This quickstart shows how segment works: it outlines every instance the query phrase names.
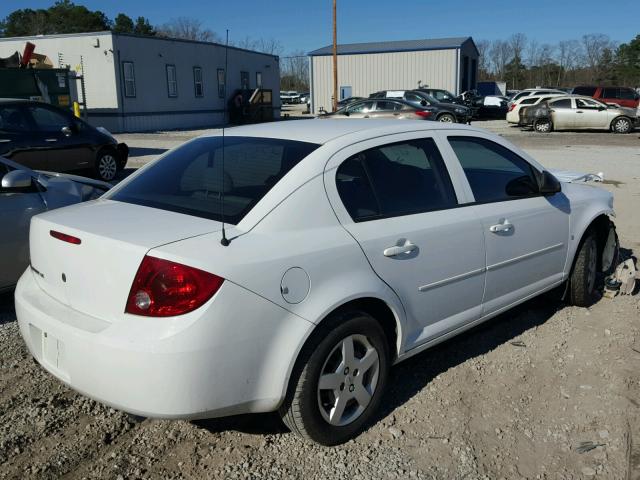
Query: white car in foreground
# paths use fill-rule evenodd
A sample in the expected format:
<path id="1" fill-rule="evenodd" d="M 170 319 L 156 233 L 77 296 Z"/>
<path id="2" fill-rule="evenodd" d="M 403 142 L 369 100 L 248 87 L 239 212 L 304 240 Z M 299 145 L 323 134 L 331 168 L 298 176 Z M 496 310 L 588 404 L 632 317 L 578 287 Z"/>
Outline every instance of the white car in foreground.
<path id="1" fill-rule="evenodd" d="M 130 413 L 160 418 L 198 418 L 278 410 L 291 430 L 327 446 L 346 441 L 368 425 L 381 400 L 392 365 L 552 288 L 567 284 L 566 296 L 573 304 L 588 305 L 593 299 L 598 271 L 610 268 L 615 241 L 612 194 L 594 186 L 560 182 L 528 155 L 496 135 L 463 125 L 391 120 L 331 120 L 320 122 L 292 121 L 229 128 L 224 136 L 202 136 L 174 149 L 132 175 L 98 200 L 33 217 L 30 234 L 31 266 L 21 277 L 15 295 L 20 331 L 32 355 L 47 371 L 83 394 Z"/>

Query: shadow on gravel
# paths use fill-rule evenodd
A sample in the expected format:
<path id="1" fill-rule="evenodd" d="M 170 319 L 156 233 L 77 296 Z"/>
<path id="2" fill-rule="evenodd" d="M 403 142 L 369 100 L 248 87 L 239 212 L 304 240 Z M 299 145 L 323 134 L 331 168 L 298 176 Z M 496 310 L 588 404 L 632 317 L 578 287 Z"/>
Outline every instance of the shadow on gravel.
<path id="1" fill-rule="evenodd" d="M 554 299 L 548 294 L 531 300 L 503 314 L 395 366 L 391 370 L 387 391 L 378 412 L 370 426 L 382 420 L 428 385 L 432 379 L 451 368 L 463 363 L 470 359 L 484 354 L 512 340 L 528 330 L 544 323 L 565 305 Z M 236 431 L 251 434 L 277 434 L 289 432 L 276 412 L 266 414 L 251 414 L 215 419 L 194 421 L 193 424 L 214 433 L 226 431 Z M 511 348 L 522 348 L 522 346 L 514 346 Z"/>
<path id="2" fill-rule="evenodd" d="M 14 291 L 9 291 L 11 292 L 0 293 L 0 325 L 11 322 L 15 321 L 16 317 L 14 305 Z"/>

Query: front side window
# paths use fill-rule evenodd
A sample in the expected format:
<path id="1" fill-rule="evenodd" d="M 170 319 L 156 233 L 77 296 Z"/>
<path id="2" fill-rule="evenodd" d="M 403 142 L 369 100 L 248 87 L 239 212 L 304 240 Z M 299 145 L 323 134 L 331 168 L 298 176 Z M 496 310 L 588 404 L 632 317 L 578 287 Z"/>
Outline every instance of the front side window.
<path id="1" fill-rule="evenodd" d="M 424 98 L 421 96 L 415 93 L 410 92 L 406 92 L 404 98 L 406 101 L 416 105 L 421 105 L 421 102 L 425 102 Z"/>
<path id="2" fill-rule="evenodd" d="M 202 67 L 194 67 L 193 71 L 194 77 L 194 92 L 196 97 L 203 97 L 204 95 L 203 83 L 202 72 Z"/>
<path id="3" fill-rule="evenodd" d="M 177 82 L 176 69 L 175 65 L 166 65 L 166 73 L 167 81 L 168 97 L 178 97 L 178 89 Z"/>
<path id="4" fill-rule="evenodd" d="M 218 69 L 217 71 L 218 93 L 219 98 L 225 98 L 225 87 L 226 81 L 225 70 L 223 69 Z"/>
<path id="5" fill-rule="evenodd" d="M 457 202 L 453 187 L 440 153 L 432 139 L 419 139 L 376 147 L 359 153 L 344 161 L 336 171 L 336 186 L 342 202 L 353 220 L 357 222 L 445 209 L 455 206 Z"/>
<path id="6" fill-rule="evenodd" d="M 38 129 L 39 130 L 45 132 L 54 132 L 59 133 L 63 127 L 67 127 L 71 124 L 70 119 L 63 114 L 50 109 L 41 107 L 29 107 L 29 111 Z"/>
<path id="7" fill-rule="evenodd" d="M 511 200 L 527 197 L 538 194 L 538 186 L 534 170 L 526 161 L 510 150 L 489 140 L 476 137 L 453 136 L 447 137 L 464 171 L 474 196 L 476 202 L 481 203 Z"/>
<path id="8" fill-rule="evenodd" d="M 222 167 L 223 144 L 221 136 L 200 138 L 186 143 L 166 155 L 160 160 L 146 169 L 144 173 L 128 182 L 110 196 L 112 200 L 141 205 L 219 221 L 223 219 L 222 211 L 224 208 L 224 221 L 235 225 L 298 163 L 320 145 L 288 140 L 253 137 L 226 137 L 224 144 L 224 171 Z"/>
<path id="9" fill-rule="evenodd" d="M 402 109 L 403 105 L 397 102 L 387 101 L 377 101 L 376 104 L 376 110 L 379 111 L 391 111 L 400 110 Z"/>
<path id="10" fill-rule="evenodd" d="M 0 109 L 0 132 L 14 133 L 27 132 L 29 129 L 29 124 L 23 108 L 18 106 L 2 106 Z"/>
<path id="11" fill-rule="evenodd" d="M 593 109 L 597 109 L 600 105 L 596 102 L 592 100 L 587 99 L 583 99 L 577 98 L 576 101 L 576 107 L 578 108 Z"/>
<path id="12" fill-rule="evenodd" d="M 364 102 L 356 104 L 347 108 L 350 113 L 364 113 L 368 112 L 372 110 L 375 102 L 369 101 L 368 102 Z"/>
<path id="13" fill-rule="evenodd" d="M 123 62 L 123 71 L 124 89 L 124 93 L 125 97 L 135 97 L 136 95 L 135 75 L 133 62 Z"/>

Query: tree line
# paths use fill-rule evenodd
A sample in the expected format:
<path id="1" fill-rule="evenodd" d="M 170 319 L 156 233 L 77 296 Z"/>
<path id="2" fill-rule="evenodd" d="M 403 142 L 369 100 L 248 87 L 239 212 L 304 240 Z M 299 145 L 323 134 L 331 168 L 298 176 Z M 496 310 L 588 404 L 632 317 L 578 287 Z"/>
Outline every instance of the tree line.
<path id="1" fill-rule="evenodd" d="M 537 86 L 569 87 L 588 84 L 626 86 L 636 87 L 640 86 L 640 34 L 629 42 L 618 44 L 603 34 L 587 34 L 578 39 L 561 41 L 555 44 L 540 43 L 535 39 L 528 39 L 524 33 L 515 33 L 505 40 L 481 40 L 476 43 L 479 51 L 478 76 L 480 81 L 506 81 L 508 89 L 518 89 Z"/>
<path id="2" fill-rule="evenodd" d="M 28 8 L 16 10 L 0 21 L 0 37 L 9 37 L 77 33 L 91 32 L 111 30 L 116 33 L 122 33 L 224 43 L 225 39 L 210 29 L 205 27 L 199 19 L 184 17 L 175 18 L 161 25 L 152 25 L 147 18 L 140 16 L 134 19 L 121 12 L 112 20 L 100 10 L 92 11 L 81 5 L 76 5 L 70 0 L 58 0 L 51 7 L 44 9 L 32 9 Z M 230 41 L 230 45 L 276 55 L 280 54 L 284 48 L 276 39 L 254 39 L 246 37 L 236 41 Z"/>

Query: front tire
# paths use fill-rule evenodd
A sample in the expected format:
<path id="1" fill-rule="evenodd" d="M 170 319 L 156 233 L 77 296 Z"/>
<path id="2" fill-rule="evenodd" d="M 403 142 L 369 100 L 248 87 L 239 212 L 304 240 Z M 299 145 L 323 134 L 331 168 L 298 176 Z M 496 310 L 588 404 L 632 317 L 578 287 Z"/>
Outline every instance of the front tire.
<path id="1" fill-rule="evenodd" d="M 611 128 L 614 133 L 625 134 L 630 133 L 632 129 L 632 125 L 631 120 L 626 117 L 620 117 L 615 119 L 612 123 Z"/>
<path id="2" fill-rule="evenodd" d="M 591 230 L 584 237 L 579 247 L 569 281 L 568 296 L 569 303 L 576 306 L 587 307 L 593 303 L 595 298 L 595 289 L 598 261 L 598 252 L 596 236 Z"/>
<path id="3" fill-rule="evenodd" d="M 95 172 L 97 177 L 101 180 L 108 182 L 112 181 L 116 176 L 119 169 L 117 154 L 113 151 L 109 150 L 104 150 L 98 153 L 95 164 Z"/>
<path id="4" fill-rule="evenodd" d="M 390 362 L 387 340 L 381 325 L 371 316 L 361 311 L 349 311 L 330 317 L 311 338 L 302 350 L 291 377 L 288 394 L 280 410 L 283 421 L 294 433 L 320 444 L 328 446 L 344 443 L 359 434 L 377 410 L 386 385 Z"/>

